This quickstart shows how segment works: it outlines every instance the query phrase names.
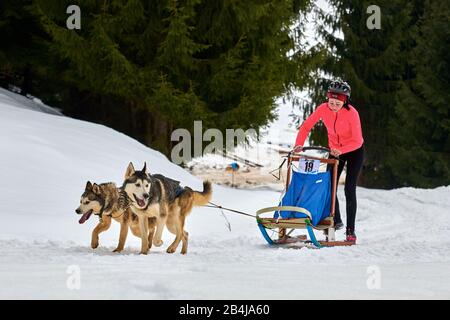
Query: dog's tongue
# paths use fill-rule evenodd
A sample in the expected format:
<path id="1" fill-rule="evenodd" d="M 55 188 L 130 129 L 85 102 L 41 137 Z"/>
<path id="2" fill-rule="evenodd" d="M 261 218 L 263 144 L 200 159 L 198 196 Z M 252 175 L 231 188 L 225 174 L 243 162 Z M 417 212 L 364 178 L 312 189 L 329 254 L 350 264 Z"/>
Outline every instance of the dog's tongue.
<path id="1" fill-rule="evenodd" d="M 142 207 L 146 206 L 145 205 L 145 201 L 141 199 L 137 198 L 138 205 Z"/>
<path id="2" fill-rule="evenodd" d="M 81 218 L 80 217 L 79 223 L 82 224 L 89 219 L 90 215 L 91 215 L 92 211 L 91 211 L 84 213 Z"/>

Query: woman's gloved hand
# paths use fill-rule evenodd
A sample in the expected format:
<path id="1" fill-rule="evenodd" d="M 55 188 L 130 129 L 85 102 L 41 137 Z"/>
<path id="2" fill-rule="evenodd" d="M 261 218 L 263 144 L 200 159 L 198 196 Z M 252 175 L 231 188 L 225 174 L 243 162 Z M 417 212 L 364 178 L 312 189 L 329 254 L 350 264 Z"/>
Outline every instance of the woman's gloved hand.
<path id="1" fill-rule="evenodd" d="M 342 153 L 337 149 L 331 149 L 330 152 L 331 155 L 335 157 L 337 157 Z"/>

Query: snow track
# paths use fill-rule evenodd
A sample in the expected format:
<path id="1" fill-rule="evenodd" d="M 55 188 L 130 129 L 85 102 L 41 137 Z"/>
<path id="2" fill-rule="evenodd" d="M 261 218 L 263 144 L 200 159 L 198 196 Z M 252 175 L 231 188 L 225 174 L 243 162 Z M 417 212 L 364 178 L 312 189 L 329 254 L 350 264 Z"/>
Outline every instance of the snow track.
<path id="1" fill-rule="evenodd" d="M 119 254 L 111 252 L 117 244 L 119 229 L 114 221 L 109 231 L 100 235 L 100 246 L 95 251 L 90 248 L 90 234 L 97 221 L 93 216 L 85 225 L 79 225 L 74 211 L 87 180 L 98 182 L 113 181 L 120 185 L 127 163 L 132 160 L 139 169 L 146 160 L 152 171 L 167 175 L 199 190 L 202 182 L 168 160 L 161 154 L 120 133 L 106 127 L 65 117 L 35 111 L 31 102 L 21 109 L 22 97 L 0 91 L 0 219 L 0 298 L 47 299 L 112 299 L 325 299 L 450 298 L 450 186 L 429 190 L 406 188 L 387 191 L 358 188 L 357 246 L 329 248 L 318 250 L 267 247 L 253 219 L 226 212 L 232 228 L 230 233 L 218 209 L 196 207 L 187 221 L 186 229 L 190 232 L 189 250 L 187 256 L 165 254 L 165 249 L 174 237 L 166 231 L 163 237 L 164 246 L 153 248 L 148 256 L 139 256 L 140 240 L 130 234 L 124 251 Z M 213 202 L 253 214 L 259 208 L 276 204 L 279 198 L 279 192 L 267 190 L 238 190 L 214 186 Z M 70 290 L 67 283 L 72 275 L 70 265 L 80 270 L 80 289 Z M 380 289 L 371 289 L 369 283 L 374 269 L 379 271 Z M 338 193 L 342 209 L 346 205 L 341 187 Z M 342 230 L 337 233 L 339 239 L 344 237 Z"/>

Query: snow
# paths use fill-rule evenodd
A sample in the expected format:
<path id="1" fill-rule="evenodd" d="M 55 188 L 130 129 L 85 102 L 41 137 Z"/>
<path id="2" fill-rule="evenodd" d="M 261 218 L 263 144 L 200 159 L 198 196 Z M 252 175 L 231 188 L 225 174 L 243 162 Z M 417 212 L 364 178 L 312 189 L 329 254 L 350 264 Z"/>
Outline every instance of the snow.
<path id="1" fill-rule="evenodd" d="M 75 211 L 86 181 L 121 183 L 128 162 L 132 160 L 139 169 L 145 160 L 152 171 L 164 174 L 198 190 L 202 184 L 200 180 L 172 163 L 163 155 L 118 132 L 104 126 L 43 112 L 52 109 L 1 89 L 0 94 L 0 219 L 0 299 L 9 299 L 291 299 L 450 299 L 450 226 L 448 222 L 450 207 L 450 186 L 428 189 L 403 188 L 389 191 L 358 188 L 358 208 L 357 223 L 358 245 L 351 247 L 324 248 L 319 250 L 270 247 L 266 245 L 256 226 L 254 219 L 231 213 L 225 213 L 231 224 L 231 233 L 219 211 L 211 208 L 195 208 L 187 220 L 186 230 L 190 233 L 189 251 L 187 255 L 165 253 L 165 249 L 174 237 L 166 231 L 163 236 L 164 246 L 153 248 L 148 256 L 139 255 L 140 240 L 129 234 L 125 250 L 120 254 L 112 252 L 118 241 L 119 228 L 115 221 L 109 231 L 100 234 L 100 247 L 94 250 L 90 248 L 90 234 L 96 223 L 95 217 L 80 226 Z M 258 209 L 276 204 L 281 194 L 271 190 L 240 190 L 214 185 L 213 202 L 252 214 Z M 79 270 L 80 280 L 78 289 L 72 286 L 73 270 Z M 338 194 L 342 208 L 346 208 L 342 186 Z M 373 285 L 374 269 L 379 276 L 379 287 Z M 338 231 L 338 238 L 344 238 L 343 231 Z"/>

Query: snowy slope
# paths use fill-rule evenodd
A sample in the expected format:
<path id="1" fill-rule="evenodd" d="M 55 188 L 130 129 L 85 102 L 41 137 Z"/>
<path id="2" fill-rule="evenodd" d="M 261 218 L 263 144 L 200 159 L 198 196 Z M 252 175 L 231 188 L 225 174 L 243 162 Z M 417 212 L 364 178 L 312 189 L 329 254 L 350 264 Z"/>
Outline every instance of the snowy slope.
<path id="1" fill-rule="evenodd" d="M 56 115 L 34 111 L 33 104 L 24 107 L 21 97 L 0 91 L 0 257 L 0 298 L 55 299 L 249 299 L 420 298 L 450 298 L 450 226 L 448 222 L 450 207 L 450 186 L 428 190 L 405 188 L 389 191 L 359 188 L 359 209 L 357 221 L 359 241 L 358 246 L 316 250 L 273 248 L 265 245 L 253 219 L 239 215 L 227 213 L 232 229 L 228 230 L 219 211 L 208 208 L 196 208 L 188 219 L 186 228 L 190 233 L 189 253 L 185 257 L 179 254 L 169 255 L 164 251 L 173 236 L 165 232 L 163 247 L 153 248 L 148 256 L 138 255 L 140 240 L 129 234 L 126 249 L 122 254 L 111 253 L 118 241 L 118 225 L 114 223 L 110 230 L 100 235 L 100 247 L 94 251 L 90 247 L 90 234 L 96 223 L 94 217 L 81 226 L 74 211 L 87 180 L 99 182 L 113 181 L 120 184 L 128 162 L 133 161 L 139 168 L 146 160 L 152 171 L 168 175 L 196 189 L 201 188 L 201 181 L 167 160 L 163 155 L 107 127 Z M 277 203 L 279 192 L 240 190 L 214 186 L 214 202 L 251 213 L 262 207 Z M 80 289 L 70 290 L 67 285 L 72 265 L 80 270 Z M 367 285 L 373 267 L 380 272 L 380 289 L 370 289 Z M 345 209 L 345 199 L 340 188 L 341 207 Z"/>

